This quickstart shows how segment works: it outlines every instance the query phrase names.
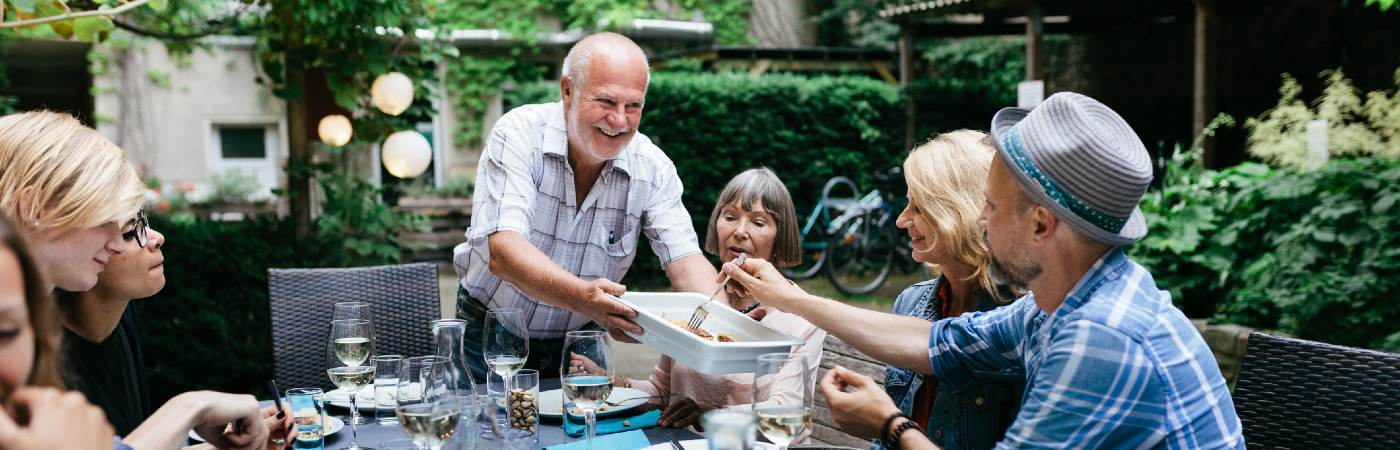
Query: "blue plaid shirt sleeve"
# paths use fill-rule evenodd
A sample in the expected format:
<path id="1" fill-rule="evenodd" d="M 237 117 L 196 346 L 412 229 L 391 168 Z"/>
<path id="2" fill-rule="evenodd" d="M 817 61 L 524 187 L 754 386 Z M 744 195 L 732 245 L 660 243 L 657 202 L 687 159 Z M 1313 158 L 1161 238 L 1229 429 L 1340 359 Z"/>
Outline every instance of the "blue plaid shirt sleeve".
<path id="1" fill-rule="evenodd" d="M 1163 422 L 1168 415 L 1166 406 L 1151 398 L 1162 399 L 1162 384 L 1150 366 L 1150 360 L 1144 347 L 1118 330 L 1093 321 L 1079 320 L 1064 325 L 1064 332 L 1046 346 L 1017 418 L 998 448 L 1144 448 L 1154 446 L 1162 440 Z"/>
<path id="2" fill-rule="evenodd" d="M 977 373 L 1022 370 L 1024 366 L 1020 346 L 1029 323 L 1039 311 L 1030 297 L 1024 296 L 1012 304 L 992 311 L 971 313 L 935 322 L 931 328 L 929 340 L 929 356 L 932 368 L 940 383 L 940 390 L 949 389 L 956 391 L 973 384 L 977 379 Z"/>

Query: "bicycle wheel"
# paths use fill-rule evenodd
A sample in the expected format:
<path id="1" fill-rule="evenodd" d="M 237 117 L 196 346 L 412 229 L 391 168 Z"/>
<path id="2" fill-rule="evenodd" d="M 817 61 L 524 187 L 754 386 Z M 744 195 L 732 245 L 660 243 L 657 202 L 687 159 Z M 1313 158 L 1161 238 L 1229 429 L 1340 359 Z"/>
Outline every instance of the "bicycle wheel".
<path id="1" fill-rule="evenodd" d="M 895 247 L 894 237 L 888 227 L 871 225 L 873 217 L 867 215 L 856 224 L 832 235 L 828 241 L 828 259 L 826 263 L 826 271 L 829 279 L 839 291 L 848 295 L 860 295 L 869 293 L 880 287 L 892 269 Z"/>
<path id="2" fill-rule="evenodd" d="M 823 227 L 819 226 L 811 226 L 805 235 L 800 237 L 800 244 L 802 251 L 802 256 L 799 265 L 791 267 L 780 269 L 784 276 L 790 279 L 799 280 L 810 278 L 820 273 L 827 258 L 827 249 L 828 245 Z"/>

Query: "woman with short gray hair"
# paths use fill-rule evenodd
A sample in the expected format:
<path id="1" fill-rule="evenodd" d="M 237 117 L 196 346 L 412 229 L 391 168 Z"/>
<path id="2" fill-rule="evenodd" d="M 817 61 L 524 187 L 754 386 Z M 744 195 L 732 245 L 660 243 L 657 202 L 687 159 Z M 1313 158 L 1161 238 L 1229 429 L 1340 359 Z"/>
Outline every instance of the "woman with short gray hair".
<path id="1" fill-rule="evenodd" d="M 734 177 L 722 191 L 710 217 L 705 250 L 723 261 L 731 261 L 742 254 L 771 261 L 780 268 L 799 264 L 801 253 L 796 215 L 791 197 L 783 183 L 771 169 L 761 167 L 747 170 Z M 664 409 L 658 423 L 664 427 L 684 427 L 697 424 L 702 414 L 713 409 L 750 410 L 753 396 L 753 377 L 749 374 L 705 375 L 663 355 L 647 380 L 632 380 L 619 376 L 614 379 L 614 385 L 642 390 L 653 396 L 670 395 L 669 400 L 653 400 L 653 404 Z M 726 293 L 721 304 L 750 315 L 774 330 L 803 339 L 804 343 L 792 351 L 807 360 L 807 367 L 814 371 L 819 365 L 826 333 L 800 317 L 761 305 L 761 299 Z M 804 387 L 798 379 L 776 381 L 773 385 L 796 392 L 798 388 L 812 391 L 816 378 L 814 373 Z M 770 398 L 785 398 L 775 393 Z"/>

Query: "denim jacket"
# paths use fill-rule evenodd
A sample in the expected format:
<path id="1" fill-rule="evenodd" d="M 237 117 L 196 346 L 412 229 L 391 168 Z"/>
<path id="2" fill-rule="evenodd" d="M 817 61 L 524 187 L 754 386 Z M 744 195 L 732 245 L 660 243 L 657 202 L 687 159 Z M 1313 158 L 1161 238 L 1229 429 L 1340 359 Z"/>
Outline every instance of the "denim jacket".
<path id="1" fill-rule="evenodd" d="M 951 391 L 940 384 L 938 395 L 930 412 L 929 421 L 924 427 L 929 438 L 941 448 L 951 450 L 993 448 L 1016 417 L 1024 385 L 1024 374 L 1007 372 L 980 374 L 981 382 L 960 391 Z M 896 299 L 893 313 L 900 315 L 918 317 L 932 321 L 942 319 L 936 293 L 943 280 L 941 276 L 935 279 L 918 283 L 905 289 Z M 887 365 L 885 390 L 905 414 L 913 415 L 915 397 L 923 381 L 922 375 Z M 1001 306 L 988 296 L 983 296 L 977 300 L 976 311 L 988 311 Z M 884 450 L 877 438 L 871 445 L 871 450 Z"/>

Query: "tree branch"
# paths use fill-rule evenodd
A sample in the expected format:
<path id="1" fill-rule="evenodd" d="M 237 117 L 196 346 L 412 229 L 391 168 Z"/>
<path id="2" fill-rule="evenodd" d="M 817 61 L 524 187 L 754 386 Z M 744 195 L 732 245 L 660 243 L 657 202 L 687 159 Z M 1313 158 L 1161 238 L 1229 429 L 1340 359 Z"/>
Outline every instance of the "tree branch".
<path id="1" fill-rule="evenodd" d="M 137 35 L 172 41 L 192 40 L 203 37 L 223 32 L 232 27 L 238 20 L 238 13 L 225 18 L 214 23 L 208 28 L 195 32 L 183 34 L 158 31 L 142 28 L 135 24 L 117 18 L 113 18 L 113 24 L 117 27 Z"/>
<path id="2" fill-rule="evenodd" d="M 11 22 L 0 22 L 0 28 L 14 28 L 42 24 L 51 22 L 96 16 L 112 16 L 123 13 L 127 11 L 145 4 L 150 0 L 134 0 L 115 8 L 104 10 L 92 10 L 77 12 L 70 12 L 59 15 L 35 18 Z"/>

